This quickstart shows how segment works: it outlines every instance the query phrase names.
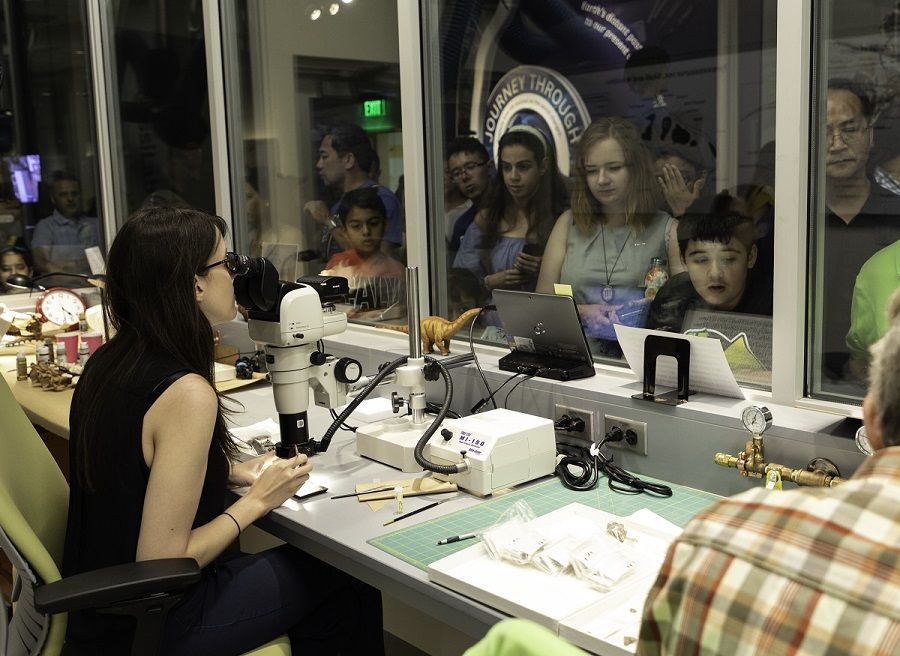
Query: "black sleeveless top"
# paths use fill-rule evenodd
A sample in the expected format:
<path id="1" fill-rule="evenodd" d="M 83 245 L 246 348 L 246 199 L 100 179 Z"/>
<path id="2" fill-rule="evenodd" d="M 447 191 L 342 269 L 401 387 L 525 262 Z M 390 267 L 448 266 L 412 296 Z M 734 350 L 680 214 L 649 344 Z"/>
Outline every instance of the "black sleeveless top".
<path id="1" fill-rule="evenodd" d="M 144 416 L 151 406 L 171 384 L 187 373 L 164 356 L 147 354 L 142 357 L 130 379 L 122 384 L 108 388 L 101 424 L 90 429 L 107 432 L 105 443 L 113 445 L 111 457 L 116 473 L 106 477 L 97 491 L 90 491 L 80 484 L 77 473 L 77 436 L 81 410 L 85 402 L 79 393 L 85 386 L 76 386 L 70 413 L 70 496 L 62 575 L 66 576 L 103 567 L 135 561 L 144 501 L 150 470 L 144 462 L 141 437 Z M 134 623 L 131 618 L 89 612 L 69 613 L 67 646 L 75 647 L 84 653 L 128 653 Z M 207 523 L 223 512 L 229 468 L 227 458 L 211 434 L 206 473 L 194 522 L 194 528 Z M 84 377 L 92 375 L 88 364 Z"/>

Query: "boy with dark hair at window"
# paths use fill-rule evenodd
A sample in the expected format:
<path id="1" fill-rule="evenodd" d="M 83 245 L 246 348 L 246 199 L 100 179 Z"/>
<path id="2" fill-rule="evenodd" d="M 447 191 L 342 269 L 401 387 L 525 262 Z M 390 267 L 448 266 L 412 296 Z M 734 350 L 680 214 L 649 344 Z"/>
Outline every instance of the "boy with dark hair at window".
<path id="1" fill-rule="evenodd" d="M 681 332 L 686 313 L 693 309 L 716 310 L 768 316 L 772 313 L 772 281 L 763 275 L 754 275 L 753 269 L 757 254 L 754 225 L 751 217 L 735 213 L 720 215 L 701 215 L 681 222 L 677 230 L 681 259 L 687 270 L 672 277 L 659 291 L 651 305 L 646 328 Z"/>
<path id="2" fill-rule="evenodd" d="M 363 187 L 345 193 L 337 209 L 337 216 L 349 244 L 347 249 L 332 256 L 322 274 L 342 276 L 348 279 L 353 303 L 356 310 L 361 311 L 384 308 L 403 299 L 403 283 L 406 267 L 381 249 L 387 223 L 385 206 L 375 187 Z"/>

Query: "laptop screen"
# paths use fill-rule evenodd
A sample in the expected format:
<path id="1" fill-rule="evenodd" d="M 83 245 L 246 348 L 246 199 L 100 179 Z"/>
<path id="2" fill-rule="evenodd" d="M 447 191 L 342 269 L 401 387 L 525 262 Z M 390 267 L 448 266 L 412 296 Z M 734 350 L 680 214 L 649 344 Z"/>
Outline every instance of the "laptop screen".
<path id="1" fill-rule="evenodd" d="M 587 344 L 574 300 L 568 296 L 507 290 L 494 290 L 493 297 L 509 345 L 512 350 L 584 362 L 592 365 L 592 358 Z"/>

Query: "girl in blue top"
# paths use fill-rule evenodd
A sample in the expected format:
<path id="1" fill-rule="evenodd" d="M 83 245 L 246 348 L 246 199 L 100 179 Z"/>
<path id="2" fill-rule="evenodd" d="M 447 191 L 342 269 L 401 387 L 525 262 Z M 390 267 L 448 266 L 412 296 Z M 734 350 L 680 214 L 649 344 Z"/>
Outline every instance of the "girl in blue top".
<path id="1" fill-rule="evenodd" d="M 564 180 L 558 170 L 554 150 L 548 146 L 547 138 L 536 128 L 528 125 L 515 125 L 500 138 L 498 153 L 500 183 L 493 188 L 486 203 L 464 235 L 453 266 L 473 271 L 483 282 L 487 289 L 533 289 L 541 263 L 543 247 L 550 233 L 554 217 L 568 205 Z"/>

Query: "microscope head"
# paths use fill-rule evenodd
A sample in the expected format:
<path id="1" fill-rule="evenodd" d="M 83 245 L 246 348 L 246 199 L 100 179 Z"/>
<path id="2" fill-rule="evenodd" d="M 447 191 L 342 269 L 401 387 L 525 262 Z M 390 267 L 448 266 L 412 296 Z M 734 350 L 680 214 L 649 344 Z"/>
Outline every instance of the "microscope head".
<path id="1" fill-rule="evenodd" d="M 235 295 L 238 302 L 248 310 L 250 339 L 275 347 L 288 347 L 314 343 L 326 336 L 337 334 L 346 330 L 347 316 L 334 308 L 333 301 L 345 297 L 349 283 L 344 278 L 315 276 L 308 278 L 300 278 L 296 284 L 279 280 L 277 269 L 268 259 L 239 256 L 240 262 L 234 281 Z"/>

